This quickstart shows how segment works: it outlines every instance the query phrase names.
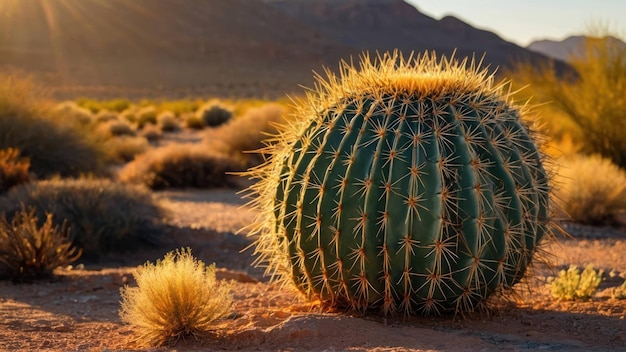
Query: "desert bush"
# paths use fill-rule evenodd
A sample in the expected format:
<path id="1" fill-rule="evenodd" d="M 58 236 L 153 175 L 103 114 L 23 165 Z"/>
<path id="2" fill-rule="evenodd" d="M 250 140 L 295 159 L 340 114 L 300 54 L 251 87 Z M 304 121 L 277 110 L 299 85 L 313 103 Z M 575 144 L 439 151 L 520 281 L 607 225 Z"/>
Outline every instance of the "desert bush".
<path id="1" fill-rule="evenodd" d="M 616 215 L 626 212 L 626 173 L 615 165 L 609 160 L 596 155 L 592 156 L 577 155 L 572 157 L 563 158 L 559 160 L 559 171 L 554 177 L 556 200 L 560 207 L 575 221 L 586 224 L 616 224 Z"/>
<path id="2" fill-rule="evenodd" d="M 100 110 L 95 116 L 95 122 L 97 123 L 101 123 L 110 121 L 114 121 L 118 119 L 118 113 L 108 110 Z"/>
<path id="3" fill-rule="evenodd" d="M 129 100 L 125 99 L 117 99 L 101 101 L 90 99 L 84 98 L 80 98 L 75 102 L 80 106 L 88 109 L 94 113 L 98 113 L 98 112 L 103 110 L 107 110 L 119 113 L 129 108 L 132 104 Z"/>
<path id="4" fill-rule="evenodd" d="M 89 125 L 94 121 L 94 117 L 91 111 L 78 105 L 76 102 L 71 101 L 67 101 L 58 104 L 53 107 L 52 113 L 56 116 L 67 121 L 74 122 L 80 125 L 84 126 Z"/>
<path id="5" fill-rule="evenodd" d="M 183 145 L 173 144 L 163 147 L 154 149 L 137 157 L 134 161 L 128 164 L 120 173 L 120 180 L 125 182 L 140 183 L 152 189 L 179 188 L 206 188 L 230 186 L 232 182 L 230 177 L 226 173 L 232 171 L 241 171 L 242 166 L 229 156 L 215 152 L 202 145 Z"/>
<path id="6" fill-rule="evenodd" d="M 147 106 L 137 110 L 136 115 L 136 121 L 138 128 L 142 128 L 148 124 L 157 125 L 157 116 L 158 112 L 154 106 Z"/>
<path id="7" fill-rule="evenodd" d="M 121 137 L 112 138 L 102 142 L 107 152 L 107 159 L 115 163 L 125 163 L 133 160 L 138 155 L 145 152 L 150 149 L 150 145 L 146 138 L 139 136 L 134 137 L 132 136 L 119 136 Z"/>
<path id="8" fill-rule="evenodd" d="M 181 116 L 187 113 L 193 113 L 198 110 L 202 103 L 202 101 L 197 99 L 193 100 L 185 99 L 187 100 L 169 100 L 163 101 L 159 103 L 159 111 L 168 111 L 172 112 L 176 116 Z"/>
<path id="9" fill-rule="evenodd" d="M 21 155 L 30 159 L 30 170 L 39 177 L 47 177 L 57 174 L 63 176 L 77 176 L 84 173 L 98 173 L 103 171 L 102 164 L 104 152 L 100 148 L 84 131 L 78 128 L 75 123 L 56 118 L 52 108 L 45 104 L 42 96 L 37 94 L 38 90 L 37 86 L 26 78 L 15 76 L 0 76 L 0 149 L 15 148 L 20 149 Z"/>
<path id="10" fill-rule="evenodd" d="M 219 126 L 229 121 L 233 117 L 232 111 L 230 108 L 222 104 L 221 102 L 214 100 L 215 101 L 210 101 L 200 107 L 196 112 L 196 116 L 202 120 L 205 126 L 214 127 Z"/>
<path id="11" fill-rule="evenodd" d="M 569 119 L 570 123 L 578 127 L 578 141 L 583 148 L 583 152 L 600 154 L 622 168 L 626 168 L 626 101 L 626 84 L 622 83 L 626 80 L 626 46 L 616 45 L 617 41 L 611 40 L 609 31 L 597 31 L 586 40 L 582 54 L 571 58 L 570 63 L 576 73 L 574 77 L 561 77 L 554 67 L 537 68 L 529 64 L 520 64 L 513 75 L 514 79 L 522 84 L 529 84 L 535 96 L 541 100 L 552 102 L 552 106 Z"/>
<path id="12" fill-rule="evenodd" d="M 183 119 L 186 127 L 190 129 L 200 130 L 205 128 L 206 126 L 204 120 L 196 114 L 192 114 L 191 113 L 183 115 Z"/>
<path id="13" fill-rule="evenodd" d="M 101 123 L 96 127 L 96 134 L 105 140 L 112 137 L 121 136 L 135 136 L 136 132 L 132 125 L 128 122 L 124 120 L 109 120 L 109 121 Z"/>
<path id="14" fill-rule="evenodd" d="M 123 111 L 119 114 L 119 118 L 123 120 L 125 120 L 131 123 L 136 123 L 138 118 L 137 115 L 138 110 L 136 107 L 132 106 L 127 109 Z"/>
<path id="15" fill-rule="evenodd" d="M 80 257 L 81 251 L 71 245 L 65 225 L 59 228 L 53 224 L 53 217 L 49 214 L 44 218 L 46 219 L 40 227 L 33 210 L 28 211 L 22 210 L 14 215 L 13 219 L 9 224 L 4 214 L 0 215 L 0 275 L 8 276 L 15 281 L 28 281 L 39 278 L 50 276 L 56 267 L 67 265 Z"/>
<path id="16" fill-rule="evenodd" d="M 158 126 L 154 125 L 147 125 L 142 129 L 141 134 L 145 139 L 152 143 L 159 141 L 162 137 L 162 132 L 160 128 Z"/>
<path id="17" fill-rule="evenodd" d="M 175 115 L 170 111 L 162 111 L 157 117 L 157 122 L 163 132 L 171 132 L 176 131 L 180 129 L 179 123 Z"/>
<path id="18" fill-rule="evenodd" d="M 8 218 L 12 218 L 21 208 L 20 203 L 28 209 L 32 208 L 39 219 L 45 218 L 46 214 L 53 214 L 55 219 L 65 219 L 70 230 L 69 232 L 72 243 L 82 249 L 86 258 L 93 259 L 112 251 L 124 251 L 133 250 L 149 244 L 156 244 L 161 227 L 160 222 L 163 212 L 149 191 L 141 187 L 117 183 L 104 179 L 53 179 L 17 186 L 0 199 L 0 212 L 5 212 Z"/>
<path id="19" fill-rule="evenodd" d="M 18 149 L 13 148 L 9 148 L 4 150 L 0 150 L 0 194 L 1 194 L 7 191 L 11 188 L 17 185 L 28 182 L 30 179 L 29 171 L 30 163 L 28 159 L 20 157 L 20 153 Z"/>
<path id="20" fill-rule="evenodd" d="M 230 285 L 217 280 L 215 274 L 215 265 L 207 266 L 192 256 L 191 251 L 187 249 L 168 253 L 155 265 L 149 262 L 138 268 L 134 275 L 137 283 L 137 287 L 124 286 L 121 290 L 122 303 L 119 314 L 123 321 L 135 327 L 139 333 L 138 339 L 149 345 L 175 344 L 180 338 L 191 337 L 199 338 L 214 329 L 214 321 L 228 314 L 232 306 L 232 298 L 230 294 Z"/>
<path id="21" fill-rule="evenodd" d="M 244 160 L 248 167 L 258 164 L 263 161 L 263 157 L 260 152 L 254 153 L 250 153 L 260 150 L 267 145 L 263 142 L 278 133 L 277 126 L 286 122 L 285 117 L 287 110 L 284 106 L 274 103 L 270 103 L 262 106 L 249 108 L 242 116 L 231 120 L 227 123 L 217 128 L 208 131 L 206 141 L 212 143 L 215 141 L 221 141 L 221 145 L 227 146 L 225 152 L 236 155 Z"/>
<path id="22" fill-rule="evenodd" d="M 594 270 L 593 265 L 589 264 L 581 273 L 576 265 L 572 265 L 566 270 L 561 270 L 558 277 L 554 279 L 551 284 L 551 288 L 552 296 L 560 300 L 573 300 L 577 299 L 586 300 L 590 299 L 596 291 L 602 279 L 602 271 L 598 272 Z"/>

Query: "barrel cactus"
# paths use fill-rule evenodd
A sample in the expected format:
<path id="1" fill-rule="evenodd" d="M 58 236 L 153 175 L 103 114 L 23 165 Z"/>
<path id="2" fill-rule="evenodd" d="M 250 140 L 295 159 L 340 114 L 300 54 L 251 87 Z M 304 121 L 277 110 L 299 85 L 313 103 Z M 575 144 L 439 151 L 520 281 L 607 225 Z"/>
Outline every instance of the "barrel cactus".
<path id="1" fill-rule="evenodd" d="M 253 202 L 260 209 L 255 247 L 258 263 L 267 265 L 268 274 L 290 283 L 312 299 L 318 299 L 325 305 L 362 310 L 379 310 L 383 315 L 472 311 L 494 293 L 507 291 L 523 277 L 540 242 L 553 232 L 549 216 L 549 186 L 542 155 L 536 144 L 537 136 L 521 118 L 526 109 L 513 103 L 507 82 L 495 85 L 494 77 L 474 61 L 437 58 L 434 53 L 405 58 L 396 52 L 372 58 L 364 54 L 358 67 L 342 62 L 339 76 L 327 71 L 328 79 L 318 77 L 316 85 L 303 100 L 297 101 L 294 119 L 267 147 L 268 162 L 249 172 L 257 181 L 250 189 L 258 196 Z"/>

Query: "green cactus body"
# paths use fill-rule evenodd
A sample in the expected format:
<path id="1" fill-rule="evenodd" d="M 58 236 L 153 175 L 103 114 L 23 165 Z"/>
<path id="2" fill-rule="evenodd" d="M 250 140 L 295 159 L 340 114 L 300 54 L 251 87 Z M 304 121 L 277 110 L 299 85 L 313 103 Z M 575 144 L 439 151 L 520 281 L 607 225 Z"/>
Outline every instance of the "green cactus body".
<path id="1" fill-rule="evenodd" d="M 365 56 L 358 71 L 350 65 L 343 65 L 340 79 L 329 73 L 328 81 L 318 80 L 318 86 L 299 107 L 295 120 L 268 150 L 272 156 L 267 163 L 251 173 L 260 180 L 252 189 L 260 195 L 256 202 L 261 211 L 256 247 L 260 262 L 267 262 L 271 273 L 293 283 L 302 292 L 331 306 L 345 306 L 360 310 L 380 308 L 383 314 L 426 314 L 450 311 L 472 311 L 492 293 L 508 289 L 522 278 L 540 241 L 551 232 L 548 211 L 549 187 L 541 156 L 529 128 L 520 119 L 520 108 L 512 104 L 502 85 L 493 86 L 493 78 L 473 64 L 459 63 L 426 54 L 406 60 L 394 52 L 373 62 Z"/>

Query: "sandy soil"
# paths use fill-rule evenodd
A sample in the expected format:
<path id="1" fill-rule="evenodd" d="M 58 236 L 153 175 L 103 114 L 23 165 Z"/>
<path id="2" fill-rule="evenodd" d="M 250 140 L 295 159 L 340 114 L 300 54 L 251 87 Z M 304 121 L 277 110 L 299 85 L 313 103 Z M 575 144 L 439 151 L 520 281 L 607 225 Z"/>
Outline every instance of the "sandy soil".
<path id="1" fill-rule="evenodd" d="M 233 293 L 236 302 L 234 312 L 217 324 L 215 333 L 207 339 L 183 341 L 171 348 L 146 349 L 152 351 L 250 350 L 281 350 L 421 351 L 442 350 L 467 351 L 518 351 L 534 349 L 571 351 L 606 350 L 626 350 L 626 300 L 617 301 L 610 298 L 610 290 L 620 284 L 626 274 L 626 231 L 612 228 L 591 228 L 568 225 L 575 237 L 563 240 L 547 249 L 554 255 L 555 268 L 560 269 L 575 263 L 580 266 L 590 263 L 603 270 L 605 278 L 597 295 L 589 302 L 559 302 L 551 298 L 546 278 L 553 273 L 545 268 L 538 268 L 539 278 L 530 293 L 523 294 L 515 301 L 503 304 L 488 314 L 474 314 L 455 319 L 451 316 L 403 319 L 386 319 L 343 312 L 321 311 L 317 304 L 304 302 L 297 294 L 268 283 L 261 270 L 249 267 L 252 259 L 250 250 L 244 250 L 250 243 L 250 239 L 234 232 L 250 222 L 254 214 L 233 190 L 185 191 L 159 193 L 170 213 L 167 220 L 170 225 L 164 247 L 109 259 L 102 263 L 57 270 L 57 279 L 26 285 L 14 285 L 9 282 L 0 282 L 0 351 L 34 351 L 141 350 L 135 341 L 132 327 L 122 323 L 118 316 L 120 286 L 133 283 L 133 271 L 137 264 L 162 257 L 168 250 L 182 246 L 190 246 L 196 256 L 208 263 L 215 262 L 218 267 L 218 278 L 234 280 Z"/>

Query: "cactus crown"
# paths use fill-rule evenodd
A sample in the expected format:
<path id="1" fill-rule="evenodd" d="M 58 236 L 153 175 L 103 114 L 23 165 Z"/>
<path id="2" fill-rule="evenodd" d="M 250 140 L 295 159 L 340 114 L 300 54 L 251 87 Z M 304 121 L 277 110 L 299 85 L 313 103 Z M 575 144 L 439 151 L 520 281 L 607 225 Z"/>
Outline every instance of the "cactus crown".
<path id="1" fill-rule="evenodd" d="M 295 118 L 264 150 L 271 156 L 267 162 L 248 174 L 259 181 L 249 189 L 257 196 L 253 203 L 261 211 L 255 228 L 257 263 L 267 265 L 267 273 L 293 284 L 302 292 L 329 305 L 346 306 L 361 310 L 379 307 L 384 314 L 473 310 L 492 294 L 509 289 L 522 278 L 541 240 L 551 232 L 548 210 L 549 187 L 535 135 L 520 118 L 526 108 L 513 104 L 507 81 L 495 85 L 493 75 L 474 61 L 440 58 L 428 53 L 406 58 L 394 51 L 371 60 L 367 54 L 362 57 L 358 67 L 342 61 L 338 76 L 327 70 L 325 79 L 318 75 L 316 84 L 303 101 L 296 101 Z"/>

